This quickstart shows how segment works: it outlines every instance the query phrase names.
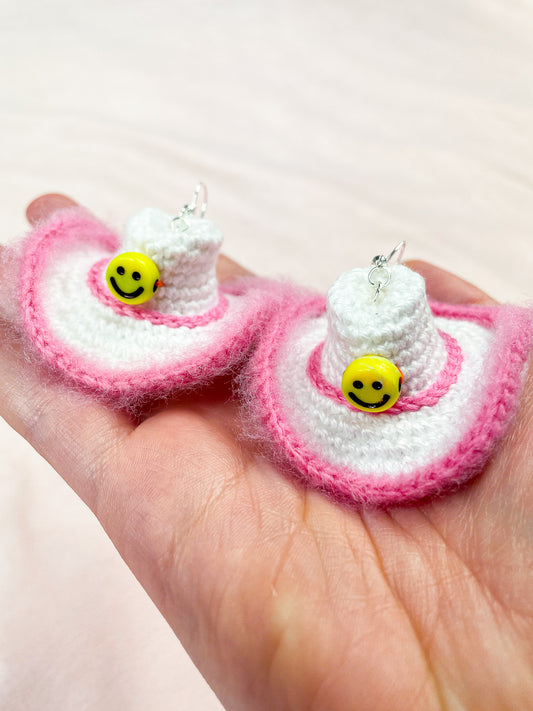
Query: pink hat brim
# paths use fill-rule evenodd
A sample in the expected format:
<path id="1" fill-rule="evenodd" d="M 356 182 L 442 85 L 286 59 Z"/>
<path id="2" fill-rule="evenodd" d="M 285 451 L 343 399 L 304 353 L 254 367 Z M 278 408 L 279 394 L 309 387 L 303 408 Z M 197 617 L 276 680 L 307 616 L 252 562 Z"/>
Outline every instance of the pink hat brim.
<path id="1" fill-rule="evenodd" d="M 462 306 L 430 303 L 434 316 L 446 319 L 470 321 L 487 329 L 492 333 L 492 341 L 482 374 L 491 387 L 486 388 L 474 421 L 444 455 L 428 461 L 404 474 L 373 476 L 359 470 L 355 461 L 352 466 L 340 466 L 326 458 L 311 433 L 303 434 L 294 426 L 291 411 L 302 406 L 285 390 L 278 376 L 278 367 L 283 350 L 292 334 L 305 320 L 323 317 L 325 310 L 325 298 L 316 296 L 301 299 L 276 315 L 270 322 L 249 364 L 243 381 L 247 390 L 248 406 L 274 458 L 287 465 L 288 471 L 312 486 L 343 502 L 359 505 L 381 506 L 405 503 L 426 497 L 462 483 L 480 471 L 509 424 L 516 409 L 523 386 L 532 339 L 531 313 L 528 309 L 506 306 L 488 307 Z M 384 417 L 386 412 L 368 417 Z M 333 405 L 344 410 L 342 403 Z"/>
<path id="2" fill-rule="evenodd" d="M 144 399 L 158 397 L 208 381 L 231 370 L 244 358 L 255 342 L 264 321 L 268 316 L 271 290 L 266 282 L 253 278 L 246 278 L 221 287 L 224 300 L 230 299 L 239 307 L 212 315 L 217 321 L 216 336 L 203 349 L 185 357 L 181 354 L 176 358 L 154 364 L 126 362 L 118 368 L 95 362 L 54 329 L 47 314 L 43 298 L 49 266 L 73 250 L 90 245 L 98 250 L 101 258 L 111 257 L 121 245 L 117 235 L 82 208 L 76 207 L 57 212 L 48 220 L 34 228 L 23 245 L 20 267 L 18 298 L 24 328 L 32 344 L 52 369 L 92 392 L 124 405 Z M 131 312 L 133 306 L 107 304 L 109 310 L 114 309 L 130 328 L 141 323 Z M 184 318 L 184 325 L 177 324 L 177 328 L 198 328 L 198 333 L 210 323 L 200 316 L 191 325 L 191 319 Z M 171 329 L 163 317 L 157 325 L 157 329 Z M 97 296 L 93 293 L 87 303 L 87 310 L 97 301 Z"/>

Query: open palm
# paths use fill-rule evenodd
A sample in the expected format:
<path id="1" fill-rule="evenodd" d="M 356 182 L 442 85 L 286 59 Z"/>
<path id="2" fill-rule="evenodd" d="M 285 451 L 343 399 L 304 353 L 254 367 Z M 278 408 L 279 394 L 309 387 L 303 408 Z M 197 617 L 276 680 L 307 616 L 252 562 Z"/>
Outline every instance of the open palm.
<path id="1" fill-rule="evenodd" d="M 124 559 L 159 608 L 227 709 L 241 710 L 313 709 L 321 711 L 427 709 L 528 709 L 533 707 L 533 491 L 531 484 L 533 441 L 532 374 L 518 415 L 509 434 L 481 476 L 462 489 L 444 497 L 410 507 L 359 511 L 342 507 L 281 474 L 242 436 L 243 424 L 227 383 L 221 382 L 197 394 L 155 406 L 135 422 L 55 380 L 48 372 L 23 359 L 18 336 L 5 316 L 0 343 L 0 414 L 31 442 L 93 510 Z M 420 263 L 411 265 L 424 274 L 431 297 L 450 302 L 491 302 L 481 291 L 434 267 Z M 65 198 L 45 196 L 29 206 L 31 222 L 66 204 Z M 238 266 L 223 259 L 219 265 L 222 279 L 243 272 Z"/>

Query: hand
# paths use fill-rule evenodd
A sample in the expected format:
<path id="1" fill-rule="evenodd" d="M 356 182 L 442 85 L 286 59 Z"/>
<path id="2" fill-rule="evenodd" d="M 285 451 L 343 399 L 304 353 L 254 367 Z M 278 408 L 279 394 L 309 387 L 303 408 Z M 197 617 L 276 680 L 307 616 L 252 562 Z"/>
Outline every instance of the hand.
<path id="1" fill-rule="evenodd" d="M 481 475 L 459 491 L 417 506 L 360 512 L 341 507 L 285 477 L 240 438 L 239 408 L 223 382 L 192 396 L 153 406 L 138 423 L 57 382 L 47 371 L 24 360 L 17 334 L 4 318 L 0 343 L 0 414 L 44 456 L 93 511 L 123 557 L 174 630 L 227 709 L 252 710 L 380 711 L 450 709 L 530 709 L 533 689 L 533 488 L 530 482 L 533 445 L 533 377 L 531 372 L 521 407 L 511 431 Z M 425 276 L 430 295 L 439 301 L 489 303 L 489 298 L 473 286 L 426 263 L 410 263 Z M 31 223 L 72 202 L 61 196 L 44 196 L 28 207 Z M 245 271 L 221 257 L 220 278 L 226 279 Z"/>

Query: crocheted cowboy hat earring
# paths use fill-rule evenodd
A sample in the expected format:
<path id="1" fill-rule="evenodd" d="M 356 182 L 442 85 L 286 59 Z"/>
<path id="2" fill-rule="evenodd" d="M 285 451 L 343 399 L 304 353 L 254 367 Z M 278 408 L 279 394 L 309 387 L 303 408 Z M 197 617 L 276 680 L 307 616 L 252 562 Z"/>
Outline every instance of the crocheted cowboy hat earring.
<path id="1" fill-rule="evenodd" d="M 267 297 L 253 279 L 232 285 L 218 285 L 215 269 L 223 234 L 205 217 L 208 191 L 199 183 L 190 203 L 174 218 L 157 209 L 146 208 L 128 221 L 123 241 L 81 207 L 62 209 L 32 231 L 22 246 L 19 286 L 19 301 L 24 327 L 33 345 L 51 367 L 87 388 L 127 406 L 143 398 L 158 396 L 205 381 L 234 367 L 252 345 L 267 309 Z"/>
<path id="2" fill-rule="evenodd" d="M 289 463 L 301 479 L 341 500 L 359 504 L 391 504 L 417 499 L 461 482 L 479 471 L 508 424 L 522 390 L 531 340 L 531 313 L 516 307 L 483 307 L 428 304 L 423 278 L 405 266 L 391 262 L 404 246 L 400 245 L 387 257 L 377 256 L 370 267 L 352 270 L 340 276 L 330 289 L 326 301 L 321 297 L 308 297 L 287 307 L 272 320 L 251 362 L 245 379 L 249 404 L 279 458 Z"/>

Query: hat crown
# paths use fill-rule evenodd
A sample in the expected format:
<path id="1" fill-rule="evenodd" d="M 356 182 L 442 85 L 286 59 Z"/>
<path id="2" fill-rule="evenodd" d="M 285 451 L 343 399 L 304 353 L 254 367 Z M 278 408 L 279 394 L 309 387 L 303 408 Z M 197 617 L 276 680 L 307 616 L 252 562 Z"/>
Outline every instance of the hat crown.
<path id="1" fill-rule="evenodd" d="M 157 266 L 164 286 L 157 291 L 146 307 L 165 313 L 189 315 L 202 313 L 213 307 L 218 301 L 218 283 L 216 277 L 216 263 L 222 243 L 222 233 L 212 222 L 204 218 L 186 217 L 187 230 L 179 229 L 171 216 L 156 208 L 145 208 L 127 222 L 122 250 L 139 252 L 151 258 Z"/>
<path id="2" fill-rule="evenodd" d="M 340 383 L 345 369 L 356 358 L 367 355 L 380 355 L 390 360 L 404 373 L 404 394 L 414 393 L 426 388 L 434 381 L 446 361 L 446 348 L 440 335 L 427 301 L 424 278 L 401 264 L 390 267 L 391 279 L 374 302 L 375 290 L 367 280 L 371 267 L 352 270 L 341 275 L 329 289 L 327 301 L 327 317 L 328 327 L 322 355 L 322 369 L 329 382 Z"/>

